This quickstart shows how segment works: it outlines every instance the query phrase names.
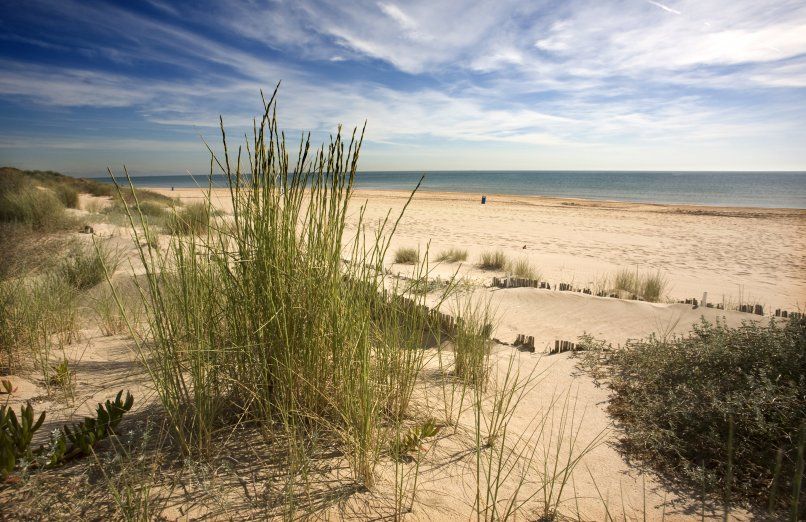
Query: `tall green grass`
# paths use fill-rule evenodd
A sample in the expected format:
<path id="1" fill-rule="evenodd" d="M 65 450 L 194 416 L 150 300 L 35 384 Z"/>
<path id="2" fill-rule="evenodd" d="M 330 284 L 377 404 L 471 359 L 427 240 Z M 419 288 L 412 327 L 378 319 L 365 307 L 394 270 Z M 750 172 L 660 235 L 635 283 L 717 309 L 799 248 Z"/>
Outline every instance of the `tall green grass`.
<path id="1" fill-rule="evenodd" d="M 289 435 L 289 440 L 303 440 L 319 432 L 342 450 L 358 483 L 373 486 L 376 465 L 410 399 L 422 361 L 422 343 L 433 328 L 417 294 L 411 294 L 409 302 L 384 286 L 383 263 L 396 222 L 385 221 L 375 235 L 365 238 L 362 225 L 348 243 L 342 241 L 361 143 L 361 135 L 345 140 L 339 131 L 330 143 L 314 151 L 305 139 L 292 162 L 273 114 L 273 97 L 245 149 L 230 150 L 222 127 L 224 157 L 213 156 L 213 162 L 228 178 L 233 212 L 231 219 L 209 220 L 192 234 L 172 236 L 166 257 L 141 240 L 146 223 L 131 215 L 131 222 L 146 273 L 142 289 L 149 326 L 138 342 L 143 361 L 150 373 L 180 445 L 187 452 L 206 451 L 217 433 L 247 421 Z M 209 216 L 213 212 L 209 199 L 197 213 Z"/>
<path id="2" fill-rule="evenodd" d="M 68 223 L 64 210 L 64 205 L 52 191 L 34 186 L 26 186 L 18 190 L 0 193 L 0 221 L 10 222 L 28 225 L 37 231 L 49 231 L 64 228 Z"/>
<path id="3" fill-rule="evenodd" d="M 30 366 L 32 361 L 35 369 L 40 371 L 46 386 L 50 381 L 52 371 L 51 362 L 51 354 L 76 340 L 78 325 L 76 291 L 55 273 L 44 276 L 12 279 L 0 282 L 0 370 L 7 372 L 15 372 Z"/>

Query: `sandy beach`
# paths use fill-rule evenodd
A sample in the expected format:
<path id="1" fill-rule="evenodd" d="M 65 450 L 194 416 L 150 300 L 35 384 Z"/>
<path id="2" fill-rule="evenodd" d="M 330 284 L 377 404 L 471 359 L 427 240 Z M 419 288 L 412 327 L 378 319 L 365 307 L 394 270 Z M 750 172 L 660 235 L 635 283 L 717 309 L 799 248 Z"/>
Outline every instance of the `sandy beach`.
<path id="1" fill-rule="evenodd" d="M 670 281 L 668 298 L 675 300 L 701 296 L 707 291 L 711 302 L 749 302 L 762 304 L 766 310 L 778 308 L 795 310 L 806 306 L 806 210 L 644 204 L 527 196 L 487 195 L 487 203 L 481 206 L 479 194 L 418 192 L 409 206 L 394 237 L 393 247 L 409 246 L 436 253 L 445 248 L 460 247 L 468 250 L 470 257 L 460 270 L 460 275 L 475 277 L 490 275 L 473 267 L 481 251 L 500 249 L 513 259 L 526 258 L 551 282 L 565 282 L 588 287 L 602 276 L 623 268 L 651 271 L 660 270 Z M 366 204 L 365 224 L 370 225 L 385 217 L 389 210 L 396 217 L 411 194 L 402 191 L 360 190 L 355 192 L 351 204 L 356 220 L 359 207 Z M 157 192 L 189 201 L 203 199 L 202 191 L 195 189 L 152 189 Z M 213 203 L 224 211 L 229 210 L 228 190 L 216 189 L 212 197 Z M 434 266 L 435 275 L 446 276 L 457 269 L 453 266 Z"/>
<path id="2" fill-rule="evenodd" d="M 605 440 L 591 451 L 574 474 L 574 490 L 564 494 L 589 521 L 603 518 L 602 499 L 618 499 L 617 517 L 635 518 L 646 504 L 648 519 L 686 520 L 699 509 L 695 500 L 681 497 L 652 474 L 633 467 L 617 449 L 618 429 L 605 410 L 609 392 L 576 368 L 576 361 L 570 354 L 546 355 L 556 339 L 574 340 L 585 332 L 615 345 L 651 334 L 684 334 L 703 318 L 738 327 L 743 321 L 768 320 L 751 314 L 678 304 L 673 301 L 708 293 L 712 302 L 736 303 L 740 299 L 763 303 L 767 311 L 775 306 L 796 311 L 806 299 L 806 210 L 786 210 L 654 205 L 513 196 L 489 196 L 484 206 L 475 194 L 417 193 L 401 221 L 390 251 L 402 245 L 436 253 L 443 248 L 458 247 L 469 250 L 468 263 L 434 263 L 431 276 L 450 277 L 454 272 L 477 285 L 496 309 L 497 324 L 494 335 L 501 343 L 493 350 L 493 359 L 500 372 L 514 355 L 519 372 L 540 375 L 537 386 L 524 396 L 524 406 L 511 421 L 511 430 L 529 431 L 534 415 L 558 396 L 574 397 L 581 447 L 603 434 Z M 567 282 L 582 286 L 592 284 L 597 277 L 623 267 L 660 270 L 671 284 L 663 302 L 649 303 L 530 288 L 503 289 L 489 288 L 493 272 L 480 270 L 474 263 L 481 251 L 499 248 L 512 258 L 526 257 L 551 283 Z M 424 486 L 415 519 L 461 519 L 470 485 L 463 483 L 462 465 L 446 466 L 436 457 L 424 473 Z M 351 202 L 351 214 L 357 219 L 360 207 L 366 205 L 365 222 L 370 229 L 390 211 L 395 217 L 407 200 L 408 193 L 385 191 L 358 191 Z M 519 334 L 535 336 L 536 353 L 524 353 L 507 346 Z M 180 189 L 156 191 L 188 202 L 204 198 L 201 190 Z M 228 192 L 214 191 L 212 202 L 225 213 L 229 211 Z M 420 389 L 422 404 L 435 404 L 436 389 Z M 408 275 L 411 268 L 388 261 L 392 274 Z M 345 235 L 355 232 L 355 221 Z M 735 512 L 739 519 L 749 515 Z"/>
<path id="3" fill-rule="evenodd" d="M 534 439 L 536 462 L 552 463 L 558 442 L 576 436 L 571 453 L 588 451 L 573 472 L 556 506 L 582 520 L 603 520 L 608 514 L 618 519 L 683 520 L 698 518 L 703 505 L 670 485 L 650 470 L 641 469 L 619 450 L 620 429 L 606 409 L 611 392 L 578 367 L 578 359 L 569 353 L 548 354 L 556 340 L 576 341 L 583 333 L 616 345 L 651 335 L 687 334 L 702 319 L 738 326 L 745 321 L 768 321 L 771 309 L 800 310 L 806 300 L 806 210 L 794 210 L 654 205 L 548 198 L 489 195 L 484 206 L 474 194 L 421 192 L 415 195 L 398 226 L 386 262 L 389 279 L 407 280 L 412 267 L 392 262 L 397 247 L 428 248 L 432 259 L 443 248 L 463 248 L 470 254 L 465 263 L 431 263 L 429 277 L 447 279 L 455 275 L 473 291 L 473 299 L 488 300 L 495 315 L 491 361 L 494 383 L 503 379 L 510 364 L 521 375 L 535 378 L 507 426 L 513 437 L 532 436 L 538 419 L 548 419 L 550 435 Z M 90 412 L 93 405 L 124 385 L 139 398 L 135 409 L 143 419 L 158 400 L 135 356 L 129 337 L 102 335 L 95 326 L 86 326 L 63 354 L 75 370 L 76 397 L 69 407 L 61 399 L 49 395 L 35 376 L 12 376 L 19 392 L 9 399 L 13 407 L 40 396 L 38 407 L 49 411 L 48 427 Z M 407 520 L 465 520 L 473 505 L 473 484 L 465 447 L 471 442 L 472 410 L 463 411 L 453 435 L 440 437 L 420 467 L 421 479 L 416 505 Z M 556 290 L 557 283 L 565 282 L 581 288 L 594 285 L 598 278 L 623 268 L 662 272 L 670 284 L 658 303 L 612 298 Z M 491 279 L 506 272 L 481 270 L 476 261 L 484 250 L 502 250 L 511 260 L 527 259 L 554 288 L 492 288 Z M 363 206 L 366 230 L 371 231 L 390 213 L 395 219 L 410 195 L 394 191 L 356 191 L 351 202 L 345 239 L 354 235 Z M 388 509 L 388 493 L 394 489 L 394 470 L 382 464 L 375 493 L 353 493 L 347 500 L 318 514 L 324 519 L 362 519 Z M 116 277 L 121 281 L 142 271 L 127 226 L 94 222 L 96 237 L 108 239 L 126 258 Z M 227 516 L 244 501 L 237 487 L 221 485 L 221 493 L 228 503 L 218 513 L 208 504 L 193 507 L 185 497 L 161 513 L 169 519 Z M 415 410 L 432 417 L 444 407 L 443 388 L 426 378 L 415 390 Z M 206 198 L 201 189 L 152 190 L 188 203 Z M 697 308 L 676 301 L 699 296 L 708 291 L 709 301 L 724 304 L 729 309 Z M 211 198 L 226 220 L 232 209 L 228 190 L 215 190 Z M 764 304 L 766 317 L 729 310 L 741 301 Z M 511 346 L 518 335 L 534 336 L 535 352 L 520 351 Z M 439 372 L 436 350 L 428 349 L 424 372 Z M 81 195 L 81 206 L 106 205 L 108 200 Z M 523 470 L 526 484 L 537 484 L 540 468 Z M 573 419 L 562 428 L 560 404 L 565 404 Z M 707 504 L 706 517 L 721 518 L 719 506 Z M 751 514 L 736 508 L 731 515 L 740 520 L 751 518 Z M 93 324 L 91 309 L 81 311 L 83 324 Z M 73 210 L 74 215 L 90 220 L 86 210 Z M 432 305 L 439 298 L 436 292 L 425 297 Z M 450 301 L 441 307 L 452 314 Z"/>

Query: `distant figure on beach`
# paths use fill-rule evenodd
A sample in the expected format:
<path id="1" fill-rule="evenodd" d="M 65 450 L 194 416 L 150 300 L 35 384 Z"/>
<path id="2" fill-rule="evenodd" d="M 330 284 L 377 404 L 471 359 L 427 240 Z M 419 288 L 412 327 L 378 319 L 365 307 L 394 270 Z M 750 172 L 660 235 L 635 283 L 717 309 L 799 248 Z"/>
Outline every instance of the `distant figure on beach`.
<path id="1" fill-rule="evenodd" d="M 482 195 L 481 200 L 481 205 L 486 204 L 486 195 Z"/>
<path id="2" fill-rule="evenodd" d="M 174 187 L 172 185 L 171 190 L 172 191 L 174 191 Z"/>

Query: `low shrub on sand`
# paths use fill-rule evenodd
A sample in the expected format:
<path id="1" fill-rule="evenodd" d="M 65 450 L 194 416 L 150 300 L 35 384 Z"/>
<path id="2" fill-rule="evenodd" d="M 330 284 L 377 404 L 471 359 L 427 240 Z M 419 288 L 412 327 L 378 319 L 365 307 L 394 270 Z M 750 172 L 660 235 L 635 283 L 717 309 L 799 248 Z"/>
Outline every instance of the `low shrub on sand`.
<path id="1" fill-rule="evenodd" d="M 767 326 L 749 322 L 737 328 L 730 328 L 719 322 L 712 324 L 702 320 L 688 336 L 663 339 L 655 336 L 629 343 L 621 350 L 596 350 L 604 345 L 584 336 L 581 344 L 590 350 L 582 363 L 606 380 L 614 394 L 608 409 L 623 426 L 622 444 L 629 455 L 641 459 L 696 492 L 707 491 L 729 500 L 750 500 L 775 508 L 792 508 L 803 472 L 806 425 L 803 402 L 806 395 L 806 319 L 794 319 L 783 325 L 771 321 Z M 801 506 L 800 516 L 806 513 Z"/>
<path id="2" fill-rule="evenodd" d="M 467 260 L 468 254 L 467 250 L 463 249 L 455 248 L 449 248 L 441 251 L 436 258 L 436 261 L 441 262 L 453 263 L 458 262 L 462 262 Z"/>
<path id="3" fill-rule="evenodd" d="M 419 253 L 417 249 L 408 247 L 404 247 L 396 250 L 394 258 L 394 263 L 405 264 L 415 264 L 419 262 Z"/>
<path id="4" fill-rule="evenodd" d="M 495 251 L 486 251 L 482 252 L 478 266 L 484 270 L 504 270 L 507 265 L 507 259 L 505 255 L 502 251 L 499 250 Z"/>

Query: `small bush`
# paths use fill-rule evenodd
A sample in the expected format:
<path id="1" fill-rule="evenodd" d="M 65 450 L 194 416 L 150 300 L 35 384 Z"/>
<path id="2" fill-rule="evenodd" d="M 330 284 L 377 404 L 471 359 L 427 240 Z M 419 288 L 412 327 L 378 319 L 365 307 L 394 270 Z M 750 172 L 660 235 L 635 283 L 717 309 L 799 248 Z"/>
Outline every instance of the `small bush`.
<path id="1" fill-rule="evenodd" d="M 201 235 L 207 231 L 210 223 L 211 213 L 207 204 L 203 203 L 192 203 L 188 205 L 175 210 L 167 217 L 165 225 L 166 230 L 169 234 L 176 235 Z"/>
<path id="2" fill-rule="evenodd" d="M 519 260 L 512 263 L 509 268 L 511 275 L 515 277 L 536 280 L 541 280 L 541 275 L 531 264 L 525 257 Z"/>
<path id="3" fill-rule="evenodd" d="M 503 270 L 507 265 L 507 259 L 505 255 L 502 251 L 498 250 L 499 251 L 484 251 L 481 255 L 478 267 L 485 270 Z"/>
<path id="4" fill-rule="evenodd" d="M 453 263 L 466 261 L 468 256 L 467 250 L 463 249 L 453 248 L 442 250 L 436 258 L 436 261 L 441 262 Z"/>
<path id="5" fill-rule="evenodd" d="M 415 264 L 419 262 L 419 253 L 416 249 L 412 248 L 400 248 L 395 252 L 394 261 L 395 263 L 404 264 Z"/>
<path id="6" fill-rule="evenodd" d="M 804 419 L 804 399 L 806 392 L 806 320 L 800 319 L 781 325 L 772 321 L 766 326 L 748 322 L 737 328 L 730 328 L 719 322 L 712 324 L 705 321 L 695 325 L 691 334 L 665 341 L 654 336 L 644 340 L 629 342 L 624 350 L 587 352 L 583 365 L 600 372 L 615 393 L 608 409 L 623 426 L 623 445 L 628 454 L 643 460 L 699 493 L 705 484 L 706 490 L 735 499 L 754 500 L 761 504 L 774 503 L 791 507 L 793 482 L 803 472 L 802 463 Z M 587 337 L 582 339 L 587 348 L 601 348 L 602 344 Z M 732 444 L 728 442 L 732 424 Z"/>
<path id="7" fill-rule="evenodd" d="M 62 274 L 64 278 L 70 285 L 79 290 L 90 289 L 106 279 L 106 270 L 111 274 L 116 270 L 119 261 L 116 254 L 103 244 L 98 244 L 97 246 L 83 247 L 76 247 L 62 266 Z"/>

